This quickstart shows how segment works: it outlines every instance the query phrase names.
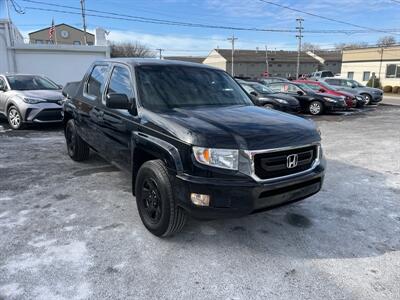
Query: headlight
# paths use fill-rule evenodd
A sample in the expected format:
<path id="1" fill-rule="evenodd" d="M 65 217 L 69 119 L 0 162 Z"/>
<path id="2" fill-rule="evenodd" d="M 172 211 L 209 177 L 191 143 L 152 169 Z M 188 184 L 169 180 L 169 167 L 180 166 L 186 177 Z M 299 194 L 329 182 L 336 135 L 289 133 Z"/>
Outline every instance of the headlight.
<path id="1" fill-rule="evenodd" d="M 337 102 L 337 100 L 329 97 L 323 97 L 323 99 L 329 102 Z"/>
<path id="2" fill-rule="evenodd" d="M 199 163 L 219 168 L 235 170 L 238 170 L 238 163 L 239 151 L 237 150 L 226 149 L 222 149 L 206 148 L 193 146 L 193 150 L 194 156 Z"/>
<path id="3" fill-rule="evenodd" d="M 282 99 L 277 99 L 275 100 L 282 104 L 288 104 L 288 102 L 286 100 Z"/>
<path id="4" fill-rule="evenodd" d="M 42 102 L 46 102 L 45 100 L 38 98 L 23 97 L 22 99 L 25 103 L 32 104 L 37 104 Z"/>

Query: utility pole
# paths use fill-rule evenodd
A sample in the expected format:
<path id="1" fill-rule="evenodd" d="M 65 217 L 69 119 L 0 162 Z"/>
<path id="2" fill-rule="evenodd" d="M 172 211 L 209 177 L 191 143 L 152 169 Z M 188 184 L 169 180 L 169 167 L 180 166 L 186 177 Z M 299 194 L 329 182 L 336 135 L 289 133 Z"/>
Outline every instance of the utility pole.
<path id="1" fill-rule="evenodd" d="M 155 49 L 159 51 L 159 58 L 160 60 L 164 57 L 162 57 L 162 52 L 165 50 L 161 48 L 157 48 L 159 49 Z"/>
<path id="2" fill-rule="evenodd" d="M 84 35 L 84 44 L 87 45 L 87 33 L 86 35 L 87 31 L 86 25 L 85 12 L 85 0 L 80 0 L 81 7 L 81 11 L 83 23 Z"/>
<path id="3" fill-rule="evenodd" d="M 302 26 L 302 22 L 305 20 L 301 18 L 297 18 L 296 20 L 298 24 L 296 28 L 298 31 L 298 35 L 297 33 L 296 38 L 298 38 L 298 48 L 297 61 L 296 78 L 297 79 L 299 78 L 300 70 L 300 64 L 301 46 L 301 41 L 303 37 L 302 34 L 302 30 L 304 29 Z"/>
<path id="4" fill-rule="evenodd" d="M 232 37 L 227 39 L 227 40 L 231 42 L 232 46 L 232 50 L 231 63 L 231 76 L 234 76 L 234 58 L 235 44 L 235 40 L 239 39 L 237 38 L 235 38 L 233 33 Z"/>
<path id="5" fill-rule="evenodd" d="M 380 51 L 379 49 L 380 55 L 380 59 L 379 72 L 378 77 L 380 81 L 381 78 L 381 72 L 383 59 L 384 47 L 381 47 Z M 374 84 L 373 87 L 375 87 Z"/>
<path id="6" fill-rule="evenodd" d="M 266 44 L 265 46 L 266 54 L 265 59 L 266 57 L 266 71 L 269 77 L 269 68 L 268 53 L 268 48 Z"/>

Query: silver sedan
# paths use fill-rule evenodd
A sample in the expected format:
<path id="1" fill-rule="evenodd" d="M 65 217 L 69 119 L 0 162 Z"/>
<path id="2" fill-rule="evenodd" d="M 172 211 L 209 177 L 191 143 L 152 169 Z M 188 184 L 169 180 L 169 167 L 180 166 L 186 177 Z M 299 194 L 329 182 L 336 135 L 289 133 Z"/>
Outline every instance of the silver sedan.
<path id="1" fill-rule="evenodd" d="M 25 124 L 34 123 L 53 123 L 62 121 L 62 103 L 64 98 L 62 95 L 60 86 L 45 77 L 36 75 L 10 74 L 0 75 L 0 113 L 7 117 L 9 123 L 12 129 L 21 129 Z"/>

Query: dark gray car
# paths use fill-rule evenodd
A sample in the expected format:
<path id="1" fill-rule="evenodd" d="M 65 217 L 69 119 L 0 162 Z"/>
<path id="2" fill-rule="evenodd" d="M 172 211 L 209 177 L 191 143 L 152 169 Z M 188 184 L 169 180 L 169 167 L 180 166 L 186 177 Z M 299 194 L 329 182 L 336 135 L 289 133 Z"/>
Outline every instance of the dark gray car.
<path id="1" fill-rule="evenodd" d="M 380 89 L 369 87 L 367 87 L 352 79 L 346 79 L 334 77 L 327 77 L 319 79 L 320 81 L 324 81 L 330 85 L 334 86 L 340 90 L 353 93 L 355 92 L 359 95 L 361 95 L 364 97 L 366 104 L 375 104 L 383 100 L 383 91 Z"/>
<path id="2" fill-rule="evenodd" d="M 45 77 L 36 75 L 9 74 L 3 75 L 0 74 L 0 113 L 7 117 L 9 123 L 12 129 L 21 129 L 25 124 L 34 123 L 53 123 L 62 121 L 62 103 L 64 98 L 61 93 L 61 87 Z"/>

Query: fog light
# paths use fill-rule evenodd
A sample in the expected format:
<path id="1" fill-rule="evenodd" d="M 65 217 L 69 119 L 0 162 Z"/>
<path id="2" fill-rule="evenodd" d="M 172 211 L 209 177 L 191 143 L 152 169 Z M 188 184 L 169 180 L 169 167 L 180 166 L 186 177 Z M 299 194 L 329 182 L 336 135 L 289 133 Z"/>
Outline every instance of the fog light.
<path id="1" fill-rule="evenodd" d="M 210 196 L 208 195 L 201 194 L 191 193 L 191 200 L 193 203 L 194 204 L 198 206 L 209 206 L 210 200 Z"/>

